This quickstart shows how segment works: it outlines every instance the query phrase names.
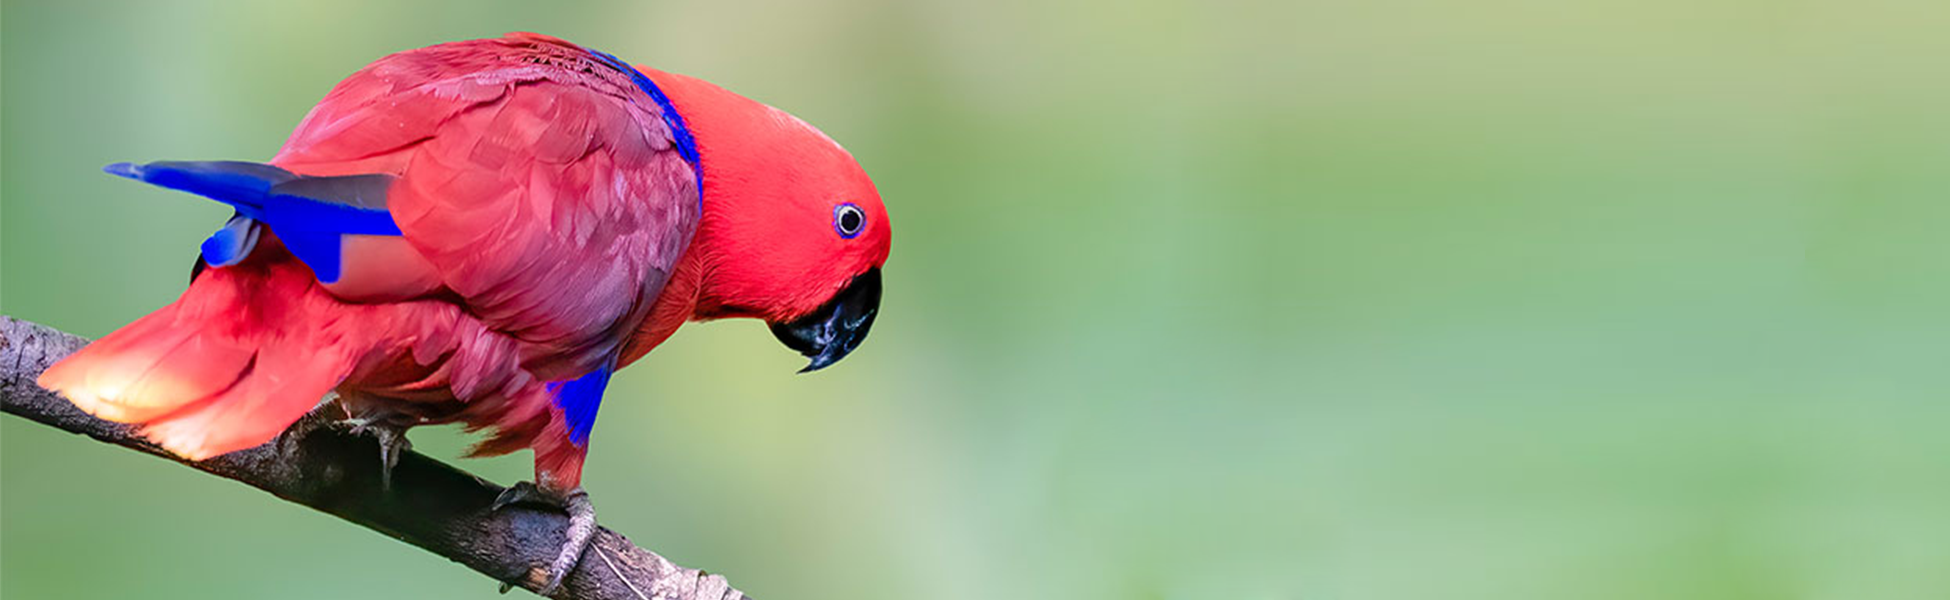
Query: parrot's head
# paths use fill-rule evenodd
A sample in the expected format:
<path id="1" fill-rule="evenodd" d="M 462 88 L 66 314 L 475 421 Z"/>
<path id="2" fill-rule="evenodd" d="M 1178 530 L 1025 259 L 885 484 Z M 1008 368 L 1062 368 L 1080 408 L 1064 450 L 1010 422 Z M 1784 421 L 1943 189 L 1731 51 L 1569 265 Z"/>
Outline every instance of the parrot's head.
<path id="1" fill-rule="evenodd" d="M 745 317 L 763 319 L 782 343 L 812 360 L 802 373 L 832 365 L 854 350 L 865 338 L 877 315 L 882 289 L 881 269 L 890 254 L 891 226 L 877 190 L 853 156 L 820 131 L 785 112 L 687 76 L 641 68 L 669 98 L 697 146 L 703 177 L 703 217 L 691 249 L 699 262 L 698 300 L 694 319 Z"/>

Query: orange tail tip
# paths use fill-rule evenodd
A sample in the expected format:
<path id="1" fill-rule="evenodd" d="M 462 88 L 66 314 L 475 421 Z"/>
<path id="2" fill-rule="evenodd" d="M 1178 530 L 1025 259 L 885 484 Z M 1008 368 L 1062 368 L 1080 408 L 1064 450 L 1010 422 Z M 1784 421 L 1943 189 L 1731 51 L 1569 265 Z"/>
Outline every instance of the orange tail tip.
<path id="1" fill-rule="evenodd" d="M 257 446 L 273 439 L 314 407 L 348 372 L 351 365 L 343 353 L 331 350 L 323 352 L 295 351 L 282 347 L 268 347 L 259 351 L 251 368 L 228 389 L 147 424 L 141 429 L 144 435 L 170 451 L 193 460 L 199 460 L 225 453 Z"/>
<path id="2" fill-rule="evenodd" d="M 48 369 L 37 379 L 40 386 L 61 393 L 82 410 L 105 420 L 126 423 L 141 423 L 156 419 L 231 387 L 249 366 L 255 350 L 177 323 L 177 305 L 171 304 L 91 344 Z"/>
<path id="3" fill-rule="evenodd" d="M 279 289 L 277 277 L 237 273 L 243 269 L 226 268 L 206 271 L 179 300 L 116 331 L 57 363 L 37 378 L 41 387 L 61 393 L 82 410 L 105 420 L 143 425 L 142 433 L 171 452 L 196 461 L 268 442 L 311 409 L 352 370 L 352 353 L 335 344 L 316 341 L 317 331 L 302 306 L 284 294 L 322 293 L 310 288 Z M 239 325 L 245 314 L 262 314 L 266 304 L 277 305 L 278 322 Z M 245 302 L 260 310 L 243 310 Z"/>

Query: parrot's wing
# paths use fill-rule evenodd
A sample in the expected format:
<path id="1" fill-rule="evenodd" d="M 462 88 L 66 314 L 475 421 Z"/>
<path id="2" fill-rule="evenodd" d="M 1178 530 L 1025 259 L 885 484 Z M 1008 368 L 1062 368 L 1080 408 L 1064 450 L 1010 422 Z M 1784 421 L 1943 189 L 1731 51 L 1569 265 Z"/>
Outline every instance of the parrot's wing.
<path id="1" fill-rule="evenodd" d="M 385 202 L 404 239 L 425 263 L 392 269 L 424 269 L 486 325 L 579 362 L 550 370 L 577 376 L 602 367 L 617 351 L 659 294 L 696 229 L 701 211 L 696 173 L 675 146 L 672 125 L 640 75 L 611 59 L 549 37 L 518 34 L 500 39 L 445 45 L 388 56 L 342 82 L 306 117 L 273 163 L 294 172 L 317 176 L 378 173 L 397 176 Z M 346 250 L 347 271 L 360 259 L 401 261 L 397 252 L 356 253 Z M 411 275 L 391 280 L 416 282 Z"/>

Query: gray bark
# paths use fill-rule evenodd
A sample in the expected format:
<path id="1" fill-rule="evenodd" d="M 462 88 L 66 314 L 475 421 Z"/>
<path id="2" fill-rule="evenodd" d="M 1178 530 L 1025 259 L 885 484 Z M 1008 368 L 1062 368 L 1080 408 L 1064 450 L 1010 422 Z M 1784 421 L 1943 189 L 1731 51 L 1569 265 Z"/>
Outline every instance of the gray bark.
<path id="1" fill-rule="evenodd" d="M 564 514 L 516 505 L 496 512 L 487 509 L 504 488 L 418 453 L 406 452 L 395 467 L 390 491 L 381 489 L 377 444 L 372 437 L 352 435 L 333 428 L 314 428 L 287 444 L 272 443 L 195 463 L 176 457 L 136 435 L 131 427 L 94 418 L 34 382 L 43 370 L 86 344 L 87 340 L 33 323 L 0 315 L 0 402 L 7 413 L 104 442 L 158 456 L 269 492 L 284 500 L 328 513 L 462 564 L 492 578 L 531 590 L 540 588 L 543 567 L 557 554 L 568 522 Z M 678 566 L 603 527 L 554 598 L 590 600 L 630 599 L 741 600 L 745 597 L 722 577 Z"/>

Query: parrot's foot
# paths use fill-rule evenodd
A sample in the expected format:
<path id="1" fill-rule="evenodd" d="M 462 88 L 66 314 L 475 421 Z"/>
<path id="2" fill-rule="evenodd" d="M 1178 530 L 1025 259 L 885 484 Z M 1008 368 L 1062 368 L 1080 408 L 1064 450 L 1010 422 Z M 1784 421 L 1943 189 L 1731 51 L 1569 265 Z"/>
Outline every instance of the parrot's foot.
<path id="1" fill-rule="evenodd" d="M 517 504 L 537 505 L 560 510 L 569 516 L 569 524 L 565 534 L 566 540 L 546 572 L 547 580 L 536 592 L 544 598 L 558 591 L 564 578 L 577 566 L 582 555 L 592 541 L 597 526 L 593 506 L 584 490 L 579 486 L 559 495 L 542 489 L 531 482 L 522 481 L 504 490 L 491 505 L 490 510 L 495 511 Z M 515 584 L 503 582 L 500 592 L 505 593 Z"/>
<path id="2" fill-rule="evenodd" d="M 402 456 L 413 448 L 405 430 L 417 424 L 416 420 L 400 417 L 353 417 L 338 403 L 330 398 L 275 437 L 274 448 L 281 455 L 288 455 L 297 449 L 299 442 L 315 431 L 323 429 L 341 431 L 355 435 L 370 435 L 377 441 L 380 453 L 382 490 L 390 491 L 392 471 Z"/>
<path id="3" fill-rule="evenodd" d="M 375 438 L 378 444 L 381 463 L 381 490 L 391 491 L 392 472 L 402 455 L 412 449 L 412 444 L 406 435 L 406 430 L 411 426 L 388 419 L 350 419 L 340 423 L 355 435 L 368 434 Z"/>

